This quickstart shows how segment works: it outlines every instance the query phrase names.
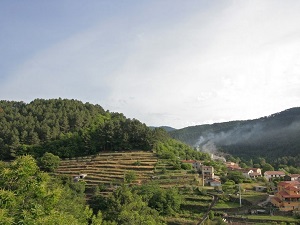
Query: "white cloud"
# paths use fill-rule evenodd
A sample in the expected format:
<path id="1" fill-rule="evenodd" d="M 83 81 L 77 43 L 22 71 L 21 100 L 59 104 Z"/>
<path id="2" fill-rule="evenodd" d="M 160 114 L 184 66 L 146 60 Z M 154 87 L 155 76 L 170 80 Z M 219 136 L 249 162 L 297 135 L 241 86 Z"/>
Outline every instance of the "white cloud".
<path id="1" fill-rule="evenodd" d="M 82 31 L 77 35 L 45 50 L 21 66 L 10 83 L 0 91 L 1 96 L 12 96 L 16 98 L 59 97 L 77 98 L 81 100 L 97 103 L 112 111 L 119 111 L 130 117 L 134 117 L 150 125 L 168 125 L 180 127 L 208 122 L 253 118 L 265 115 L 297 105 L 300 99 L 299 87 L 300 81 L 300 64 L 299 60 L 300 44 L 300 2 L 294 1 L 230 1 L 226 4 L 199 10 L 193 10 L 190 15 L 177 19 L 176 23 L 169 22 L 143 27 L 143 24 L 133 24 L 133 28 L 126 30 L 127 22 L 119 20 L 102 23 L 98 26 L 86 31 Z"/>
<path id="2" fill-rule="evenodd" d="M 181 126 L 187 123 L 201 123 L 208 118 L 218 122 L 218 118 L 230 119 L 251 118 L 295 106 L 296 102 L 286 101 L 293 96 L 291 88 L 300 79 L 288 72 L 291 68 L 295 68 L 293 74 L 299 73 L 298 64 L 298 55 L 300 44 L 300 36 L 294 31 L 300 28 L 298 12 L 299 7 L 282 7 L 281 2 L 252 2 L 237 2 L 221 11 L 211 13 L 216 16 L 209 21 L 205 21 L 203 17 L 195 15 L 188 20 L 178 25 L 149 34 L 144 34 L 144 39 L 138 41 L 124 66 L 117 75 L 117 82 L 113 94 L 114 98 L 127 98 L 131 96 L 138 96 L 142 99 L 127 105 L 123 109 L 130 115 L 134 115 L 137 107 L 146 112 L 164 112 L 182 119 L 176 126 Z M 145 114 L 141 118 L 154 124 L 175 124 L 170 120 L 161 118 L 150 118 Z M 293 82 L 285 78 L 293 75 Z M 294 97 L 299 100 L 299 95 Z M 192 112 L 186 112 L 188 108 Z"/>

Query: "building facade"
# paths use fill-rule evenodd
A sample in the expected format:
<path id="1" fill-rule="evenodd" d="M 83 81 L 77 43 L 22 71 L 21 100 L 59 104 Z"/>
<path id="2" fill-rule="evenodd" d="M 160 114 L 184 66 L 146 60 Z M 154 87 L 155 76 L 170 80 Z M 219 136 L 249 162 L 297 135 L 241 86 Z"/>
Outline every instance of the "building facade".
<path id="1" fill-rule="evenodd" d="M 269 181 L 275 178 L 284 178 L 285 174 L 283 171 L 267 171 L 264 173 L 264 177 Z"/>
<path id="2" fill-rule="evenodd" d="M 277 192 L 271 200 L 271 202 L 274 206 L 279 208 L 280 211 L 293 211 L 300 210 L 300 182 L 296 181 L 282 181 L 284 182 L 279 182 L 277 187 L 278 191 Z"/>
<path id="3" fill-rule="evenodd" d="M 201 169 L 202 175 L 205 180 L 208 179 L 214 179 L 215 177 L 214 172 L 214 168 L 211 166 L 202 166 Z"/>

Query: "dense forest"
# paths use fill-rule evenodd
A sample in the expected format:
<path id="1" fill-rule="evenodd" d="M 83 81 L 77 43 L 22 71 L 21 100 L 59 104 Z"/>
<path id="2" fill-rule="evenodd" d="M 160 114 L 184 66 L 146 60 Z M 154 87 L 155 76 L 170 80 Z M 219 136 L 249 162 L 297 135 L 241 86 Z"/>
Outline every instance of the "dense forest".
<path id="1" fill-rule="evenodd" d="M 0 160 L 7 160 L 12 159 L 17 156 L 29 154 L 37 158 L 41 157 L 46 152 L 55 154 L 61 158 L 65 158 L 92 155 L 102 151 L 137 150 L 157 150 L 157 153 L 163 157 L 169 156 L 172 158 L 176 158 L 180 157 L 184 159 L 197 158 L 206 158 L 205 154 L 198 153 L 193 149 L 187 145 L 171 139 L 168 133 L 162 128 L 150 128 L 136 119 L 129 119 L 120 113 L 105 111 L 101 106 L 88 103 L 83 103 L 77 100 L 59 99 L 53 99 L 47 100 L 41 99 L 37 99 L 27 104 L 23 102 L 9 101 L 0 101 Z"/>
<path id="2" fill-rule="evenodd" d="M 234 121 L 209 125 L 202 125 L 184 128 L 179 130 L 171 131 L 170 135 L 174 138 L 199 148 L 204 151 L 209 152 L 221 151 L 247 160 L 254 159 L 261 157 L 274 161 L 279 164 L 285 164 L 299 166 L 300 158 L 299 152 L 300 148 L 300 108 L 292 108 L 269 116 L 253 120 L 239 121 Z"/>
<path id="3" fill-rule="evenodd" d="M 94 154 L 99 151 L 112 150 L 131 150 L 135 149 L 148 150 L 152 149 L 155 139 L 155 135 L 156 131 L 149 128 L 146 125 L 135 119 L 129 119 L 120 113 L 113 113 L 104 110 L 101 106 L 84 103 L 76 100 L 58 99 L 45 100 L 41 99 L 37 99 L 27 104 L 23 102 L 9 101 L 0 101 L 0 159 L 10 159 L 18 155 L 29 154 L 40 156 L 46 152 L 50 152 L 61 157 L 70 157 L 88 155 Z"/>

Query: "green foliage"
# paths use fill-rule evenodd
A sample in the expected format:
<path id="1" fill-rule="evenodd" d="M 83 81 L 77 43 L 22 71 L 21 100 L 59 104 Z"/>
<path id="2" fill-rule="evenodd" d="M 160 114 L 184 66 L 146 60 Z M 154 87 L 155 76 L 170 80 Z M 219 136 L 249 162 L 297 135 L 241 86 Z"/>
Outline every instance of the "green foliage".
<path id="1" fill-rule="evenodd" d="M 125 173 L 124 178 L 124 182 L 128 184 L 132 183 L 133 182 L 137 179 L 137 175 L 136 175 L 135 171 L 129 171 Z"/>
<path id="2" fill-rule="evenodd" d="M 196 151 L 196 150 L 185 144 L 176 140 L 169 138 L 162 141 L 160 141 L 155 144 L 154 148 L 159 157 L 163 159 L 167 159 L 177 161 L 175 160 L 181 159 L 183 160 L 188 159 L 192 159 L 203 160 L 208 159 L 210 158 L 208 154 Z"/>
<path id="3" fill-rule="evenodd" d="M 132 150 L 136 149 L 143 150 L 151 150 L 155 141 L 164 139 L 166 137 L 158 130 L 152 130 L 136 119 L 127 119 L 123 114 L 106 112 L 99 105 L 85 104 L 77 100 L 57 99 L 45 100 L 41 99 L 37 99 L 27 104 L 23 102 L 5 101 L 0 101 L 0 106 L 1 110 L 0 117 L 0 150 L 0 159 L 12 159 L 19 155 L 30 154 L 36 157 L 41 157 L 46 152 L 54 154 L 60 157 L 72 157 L 96 154 L 97 152 L 105 150 L 111 150 L 115 151 L 122 150 Z"/>
<path id="4" fill-rule="evenodd" d="M 137 193 L 142 196 L 143 200 L 147 202 L 148 202 L 148 206 L 156 210 L 162 215 L 175 215 L 180 210 L 180 206 L 183 200 L 180 194 L 179 193 L 177 188 L 163 189 L 158 186 L 154 185 L 144 185 L 142 186 L 137 188 Z"/>
<path id="5" fill-rule="evenodd" d="M 99 196 L 93 198 L 93 202 L 92 207 L 97 207 L 100 203 L 101 207 L 93 208 L 95 212 L 100 209 L 102 210 L 102 216 L 105 221 L 110 221 L 111 224 L 114 220 L 118 224 L 125 224 L 123 225 L 132 224 L 141 224 L 148 225 L 163 224 L 156 210 L 150 208 L 145 201 L 141 198 L 141 196 L 136 193 L 126 186 L 123 186 L 114 191 L 113 195 L 107 198 Z"/>
<path id="6" fill-rule="evenodd" d="M 246 178 L 243 176 L 242 172 L 238 171 L 229 171 L 227 175 L 228 176 L 225 176 L 221 177 L 221 181 L 224 182 L 228 181 L 229 180 L 233 181 L 236 184 L 242 183 Z"/>
<path id="7" fill-rule="evenodd" d="M 205 160 L 203 164 L 207 166 L 213 166 L 216 174 L 224 176 L 226 175 L 227 169 L 224 163 L 220 161 L 215 161 L 208 159 L 210 160 Z"/>
<path id="8" fill-rule="evenodd" d="M 186 170 L 192 170 L 192 165 L 187 163 L 182 163 L 181 165 L 181 169 Z"/>
<path id="9" fill-rule="evenodd" d="M 215 216 L 214 217 L 214 213 L 211 209 L 208 214 L 209 219 L 212 220 L 213 220 Z"/>
<path id="10" fill-rule="evenodd" d="M 239 188 L 238 187 L 235 183 L 234 181 L 230 180 L 229 180 L 225 182 L 222 186 L 223 191 L 229 194 L 232 194 L 237 192 Z"/>
<path id="11" fill-rule="evenodd" d="M 270 164 L 269 163 L 265 163 L 262 168 L 262 173 L 264 173 L 266 171 L 274 171 L 274 167 Z"/>
<path id="12" fill-rule="evenodd" d="M 141 162 L 139 160 L 135 162 L 134 161 L 133 165 L 138 166 L 142 165 L 141 164 Z"/>
<path id="13" fill-rule="evenodd" d="M 50 172 L 54 172 L 58 167 L 60 162 L 60 158 L 59 157 L 54 155 L 51 153 L 46 152 L 38 161 L 40 168 L 44 170 L 45 171 Z"/>
<path id="14" fill-rule="evenodd" d="M 92 216 L 92 211 L 85 205 L 85 201 L 83 197 L 76 194 L 69 186 L 65 185 L 60 181 L 55 179 L 50 179 L 48 174 L 40 171 L 34 159 L 30 156 L 23 156 L 18 158 L 11 163 L 7 164 L 1 164 L 0 179 L 0 218 L 1 224 L 75 224 L 88 224 L 88 222 Z"/>

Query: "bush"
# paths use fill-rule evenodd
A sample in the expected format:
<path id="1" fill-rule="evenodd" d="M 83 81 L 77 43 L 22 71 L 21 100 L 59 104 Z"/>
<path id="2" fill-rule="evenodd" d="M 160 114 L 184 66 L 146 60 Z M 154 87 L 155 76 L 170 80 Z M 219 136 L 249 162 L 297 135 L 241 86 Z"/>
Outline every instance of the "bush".
<path id="1" fill-rule="evenodd" d="M 182 163 L 181 165 L 181 169 L 186 170 L 192 170 L 192 165 L 187 163 Z"/>
<path id="2" fill-rule="evenodd" d="M 137 176 L 135 172 L 133 171 L 128 171 L 124 176 L 124 182 L 129 184 L 133 182 L 137 179 Z"/>
<path id="3" fill-rule="evenodd" d="M 138 166 L 142 165 L 141 164 L 141 163 L 138 159 L 137 161 L 133 163 L 133 165 Z"/>
<path id="4" fill-rule="evenodd" d="M 54 172 L 58 167 L 60 162 L 60 158 L 58 156 L 54 155 L 51 153 L 46 152 L 38 161 L 38 163 L 41 169 L 48 172 Z"/>

